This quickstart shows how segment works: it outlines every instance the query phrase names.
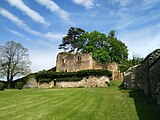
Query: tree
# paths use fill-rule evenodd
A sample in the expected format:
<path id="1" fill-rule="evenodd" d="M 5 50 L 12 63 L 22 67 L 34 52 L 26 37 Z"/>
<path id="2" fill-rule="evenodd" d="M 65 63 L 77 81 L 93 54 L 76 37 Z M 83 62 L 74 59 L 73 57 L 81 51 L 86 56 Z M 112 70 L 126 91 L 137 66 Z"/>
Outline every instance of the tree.
<path id="1" fill-rule="evenodd" d="M 68 30 L 68 34 L 64 37 L 63 36 L 62 44 L 59 45 L 59 49 L 63 49 L 66 50 L 64 51 L 69 50 L 68 52 L 79 52 L 80 51 L 81 43 L 79 42 L 82 42 L 78 40 L 80 37 L 85 31 L 83 29 L 79 28 L 76 28 L 72 27 Z"/>
<path id="2" fill-rule="evenodd" d="M 87 53 L 92 53 L 92 57 L 98 62 L 102 64 L 104 64 L 108 62 L 113 62 L 113 61 L 118 63 L 121 64 L 127 60 L 128 56 L 128 51 L 127 47 L 122 41 L 118 40 L 115 36 L 115 31 L 111 31 L 107 37 L 104 33 L 101 33 L 97 31 L 94 31 L 89 33 L 87 32 L 81 36 L 82 41 L 86 41 L 82 43 L 84 43 L 82 52 Z"/>
<path id="3" fill-rule="evenodd" d="M 130 61 L 132 66 L 134 66 L 140 64 L 141 64 L 141 62 L 145 59 L 142 57 L 139 56 L 141 55 L 133 54 L 132 59 L 129 59 L 129 61 Z"/>
<path id="4" fill-rule="evenodd" d="M 28 49 L 23 47 L 20 43 L 17 43 L 13 41 L 11 41 L 7 42 L 4 46 L 2 44 L 0 47 L 0 73 L 1 77 L 2 77 L 6 76 L 8 85 L 8 87 L 9 89 L 11 85 L 11 81 L 12 82 L 14 77 L 20 75 L 25 75 L 30 72 L 30 63 L 29 58 Z"/>
<path id="5" fill-rule="evenodd" d="M 108 63 L 113 61 L 118 63 L 121 64 L 127 60 L 128 56 L 128 51 L 127 47 L 122 41 L 118 40 L 115 36 L 115 31 L 112 30 L 109 34 L 109 35 L 104 34 L 97 31 L 90 32 L 85 32 L 84 30 L 80 32 L 73 32 L 78 29 L 73 28 L 71 29 L 70 27 L 69 32 L 64 38 L 63 37 L 62 44 L 60 44 L 60 49 L 64 48 L 69 49 L 72 51 L 76 50 L 80 53 L 92 53 L 92 57 L 98 62 L 102 64 Z M 78 37 L 75 37 L 76 36 Z"/>
<path id="6" fill-rule="evenodd" d="M 141 63 L 144 59 L 145 58 L 138 56 L 140 55 L 135 54 L 132 56 L 133 57 L 127 60 L 122 64 L 121 64 L 120 68 L 121 72 L 124 72 L 129 69 L 129 68 L 134 66 L 137 65 L 141 64 Z"/>
<path id="7" fill-rule="evenodd" d="M 87 32 L 81 36 L 80 40 L 82 41 L 86 41 L 82 43 L 86 43 L 81 46 L 83 46 L 82 53 L 92 53 L 92 55 L 93 59 L 94 59 L 98 62 L 104 64 L 108 62 L 110 62 L 110 60 L 111 60 L 109 55 L 108 52 L 109 51 L 108 44 L 108 40 L 105 34 L 103 33 L 101 33 L 97 31 L 94 31 L 89 33 Z"/>
<path id="8" fill-rule="evenodd" d="M 108 51 L 110 58 L 111 56 L 111 61 L 117 62 L 117 63 L 121 64 L 125 62 L 128 58 L 128 51 L 127 47 L 122 41 L 118 40 L 116 36 L 115 35 L 115 31 L 114 30 L 110 31 L 110 32 L 107 38 L 108 38 L 108 43 L 109 47 L 108 45 L 109 51 Z"/>

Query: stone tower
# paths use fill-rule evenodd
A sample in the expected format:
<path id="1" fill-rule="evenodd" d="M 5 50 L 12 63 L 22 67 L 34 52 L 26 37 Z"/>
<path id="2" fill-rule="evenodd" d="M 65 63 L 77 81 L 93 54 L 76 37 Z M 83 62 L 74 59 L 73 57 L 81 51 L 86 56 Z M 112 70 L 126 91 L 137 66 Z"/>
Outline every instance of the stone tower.
<path id="1" fill-rule="evenodd" d="M 57 55 L 56 66 L 56 72 L 63 72 L 61 71 L 68 72 L 74 72 L 82 70 L 93 69 L 93 62 L 91 54 L 72 54 L 64 52 L 62 52 Z"/>

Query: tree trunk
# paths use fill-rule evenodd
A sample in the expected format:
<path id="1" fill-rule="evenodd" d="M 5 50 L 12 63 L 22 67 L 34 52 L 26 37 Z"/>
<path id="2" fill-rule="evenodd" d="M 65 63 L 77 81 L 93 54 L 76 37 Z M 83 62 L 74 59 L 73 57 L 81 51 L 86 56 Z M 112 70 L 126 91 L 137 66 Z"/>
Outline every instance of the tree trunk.
<path id="1" fill-rule="evenodd" d="M 8 72 L 7 75 L 7 88 L 10 88 L 10 83 L 11 85 L 9 75 L 9 70 L 6 72 Z"/>
<path id="2" fill-rule="evenodd" d="M 11 86 L 11 80 L 9 80 L 7 84 L 7 85 L 8 90 Z"/>
<path id="3" fill-rule="evenodd" d="M 7 87 L 8 89 L 11 88 L 11 85 L 13 78 L 12 74 L 11 77 L 9 77 L 8 81 L 7 79 L 8 83 Z"/>

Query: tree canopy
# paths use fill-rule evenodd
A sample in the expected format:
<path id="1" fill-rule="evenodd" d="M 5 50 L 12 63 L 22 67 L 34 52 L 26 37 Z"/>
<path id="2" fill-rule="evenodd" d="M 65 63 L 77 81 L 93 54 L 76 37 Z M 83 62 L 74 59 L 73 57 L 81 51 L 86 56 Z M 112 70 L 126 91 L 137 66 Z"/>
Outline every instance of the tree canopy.
<path id="1" fill-rule="evenodd" d="M 83 29 L 79 28 L 77 28 L 71 27 L 68 31 L 67 35 L 64 37 L 63 38 L 62 42 L 59 46 L 59 49 L 64 49 L 65 51 L 68 50 L 70 52 L 76 52 L 74 51 L 78 52 L 80 49 L 81 41 L 79 41 L 79 39 L 84 32 L 85 34 L 85 31 Z"/>
<path id="2" fill-rule="evenodd" d="M 20 75 L 25 75 L 30 72 L 30 63 L 29 58 L 28 49 L 23 47 L 20 43 L 17 43 L 13 41 L 11 41 L 7 42 L 4 46 L 2 44 L 0 47 L 0 76 L 2 77 L 6 76 L 7 77 L 8 87 L 9 89 L 11 84 L 11 83 L 14 77 Z"/>
<path id="3" fill-rule="evenodd" d="M 92 53 L 92 57 L 98 62 L 102 64 L 104 64 L 108 62 L 112 62 L 113 61 L 122 64 L 128 57 L 128 51 L 127 47 L 122 41 L 118 40 L 116 36 L 115 35 L 115 31 L 113 30 L 107 35 L 103 33 L 101 33 L 97 31 L 87 32 L 84 30 L 80 28 L 75 28 L 71 27 L 69 30 L 67 35 L 63 38 L 62 42 L 63 43 L 59 45 L 59 49 L 64 49 L 65 51 L 68 50 L 68 52 L 72 52 L 76 50 L 76 52 L 83 53 Z"/>

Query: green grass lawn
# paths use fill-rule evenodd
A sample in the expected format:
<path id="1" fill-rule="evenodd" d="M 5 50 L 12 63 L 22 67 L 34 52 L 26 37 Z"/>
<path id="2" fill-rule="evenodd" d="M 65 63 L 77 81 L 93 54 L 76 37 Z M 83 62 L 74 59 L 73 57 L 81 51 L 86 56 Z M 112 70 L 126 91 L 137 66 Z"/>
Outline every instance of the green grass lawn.
<path id="1" fill-rule="evenodd" d="M 160 114 L 157 106 L 148 98 L 140 92 L 135 91 L 131 91 L 119 90 L 118 87 L 112 87 L 100 88 L 80 88 L 46 89 L 35 89 L 13 90 L 6 90 L 0 92 L 0 120 L 160 120 Z"/>

